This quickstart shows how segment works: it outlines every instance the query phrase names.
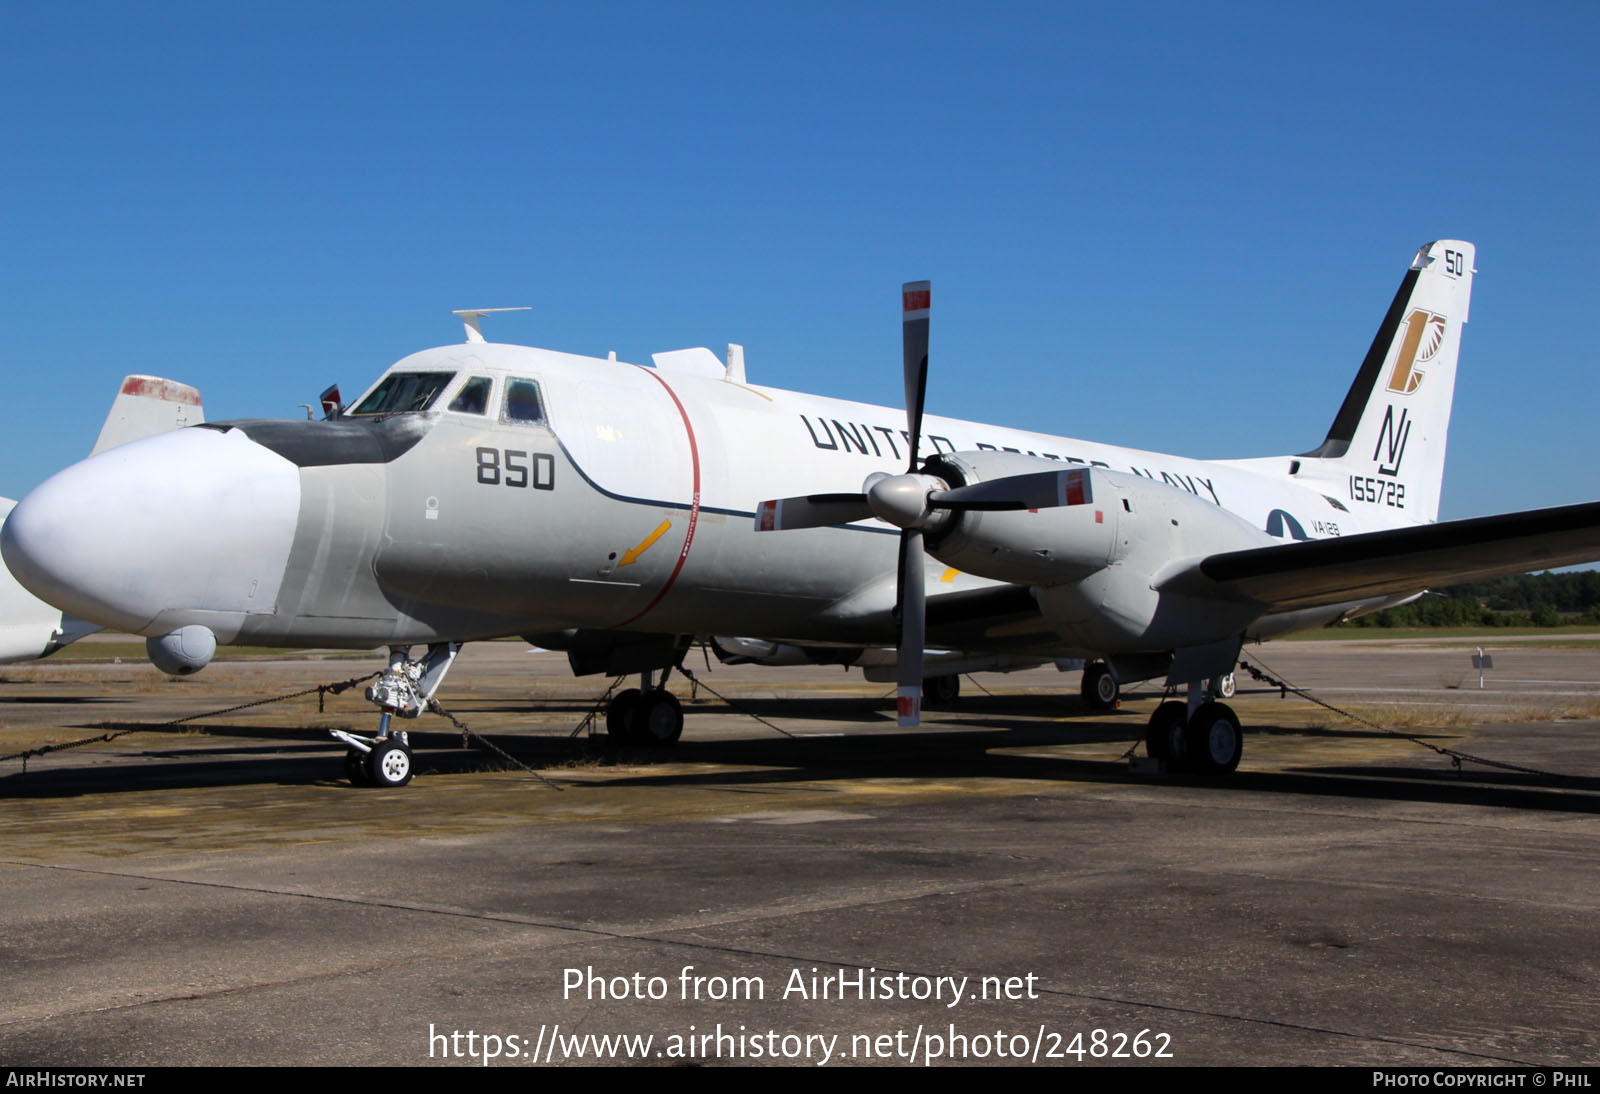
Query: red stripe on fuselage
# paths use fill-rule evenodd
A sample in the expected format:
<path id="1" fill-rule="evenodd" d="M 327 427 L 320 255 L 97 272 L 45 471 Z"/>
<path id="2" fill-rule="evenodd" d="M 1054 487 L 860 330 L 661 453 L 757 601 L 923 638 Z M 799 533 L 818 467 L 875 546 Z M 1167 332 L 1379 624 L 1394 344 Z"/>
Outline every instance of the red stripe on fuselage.
<path id="1" fill-rule="evenodd" d="M 674 568 L 662 588 L 643 610 L 614 626 L 618 628 L 624 627 L 638 620 L 656 607 L 676 581 L 685 564 L 695 534 L 701 498 L 701 475 L 697 444 L 692 425 L 685 409 L 673 390 L 656 370 L 642 366 L 635 366 L 660 383 L 677 408 L 684 425 L 692 459 L 692 495 L 688 525 L 680 555 Z"/>

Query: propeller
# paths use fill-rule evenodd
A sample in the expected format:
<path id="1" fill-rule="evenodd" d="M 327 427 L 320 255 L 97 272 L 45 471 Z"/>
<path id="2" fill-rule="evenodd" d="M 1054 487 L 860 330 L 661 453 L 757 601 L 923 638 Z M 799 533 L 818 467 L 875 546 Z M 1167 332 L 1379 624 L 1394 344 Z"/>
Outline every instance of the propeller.
<path id="1" fill-rule="evenodd" d="M 887 508 L 890 502 L 909 502 L 920 492 L 923 510 L 930 490 L 921 488 L 926 477 L 916 475 L 927 378 L 931 295 L 931 282 L 919 281 L 902 285 L 903 364 L 910 453 L 907 475 L 876 480 L 868 487 L 868 500 Z M 926 520 L 919 511 L 916 522 L 889 521 L 901 527 L 898 562 L 896 611 L 900 624 L 900 638 L 897 649 L 897 721 L 900 726 L 914 726 L 920 723 L 925 635 L 925 578 L 921 527 Z M 910 506 L 904 506 L 894 513 L 898 516 Z"/>
<path id="2" fill-rule="evenodd" d="M 756 530 L 767 531 L 834 526 L 875 516 L 900 528 L 895 615 L 901 624 L 897 656 L 897 722 L 903 726 L 919 725 L 925 630 L 925 601 L 922 532 L 931 522 L 930 496 L 937 491 L 948 493 L 944 481 L 917 472 L 927 374 L 931 293 L 929 281 L 907 282 L 902 287 L 903 368 L 910 454 L 906 473 L 894 477 L 881 472 L 870 476 L 859 494 L 819 494 L 765 501 L 757 508 Z"/>
<path id="3" fill-rule="evenodd" d="M 900 626 L 896 671 L 898 725 L 919 725 L 925 643 L 925 611 L 924 532 L 938 528 L 952 512 L 1029 510 L 1079 504 L 1092 500 L 1088 472 L 1082 468 L 1044 471 L 1000 478 L 951 489 L 942 479 L 917 471 L 927 375 L 931 294 L 929 281 L 907 282 L 902 287 L 903 364 L 910 453 L 907 471 L 897 476 L 878 471 L 867 478 L 860 493 L 816 494 L 764 501 L 758 506 L 755 523 L 757 532 L 836 526 L 875 517 L 900 528 L 895 614 Z"/>

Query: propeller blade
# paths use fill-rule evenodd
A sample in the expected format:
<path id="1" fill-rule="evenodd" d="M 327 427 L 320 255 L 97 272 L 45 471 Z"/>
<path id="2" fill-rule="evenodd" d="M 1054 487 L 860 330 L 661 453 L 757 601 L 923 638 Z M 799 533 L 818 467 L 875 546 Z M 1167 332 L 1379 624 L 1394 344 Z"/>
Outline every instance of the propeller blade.
<path id="1" fill-rule="evenodd" d="M 897 721 L 900 726 L 916 726 L 920 721 L 925 634 L 923 538 L 920 531 L 903 526 L 899 547 L 896 610 L 900 618 L 900 639 L 897 651 Z M 927 380 L 931 283 L 926 280 L 902 284 L 903 342 L 903 366 L 910 452 L 907 475 L 916 473 Z M 926 510 L 919 494 L 915 501 L 919 512 Z M 888 488 L 875 483 L 875 492 L 883 495 Z"/>
<path id="2" fill-rule="evenodd" d="M 925 649 L 925 571 L 921 531 L 904 530 L 900 538 L 897 610 L 900 616 L 900 638 L 897 650 L 897 721 L 899 726 L 917 726 L 920 721 L 924 653 Z"/>
<path id="3" fill-rule="evenodd" d="M 943 491 L 935 491 L 928 496 L 928 508 L 958 511 L 996 511 L 1052 508 L 1090 503 L 1093 499 L 1090 472 L 1085 467 L 1004 477 Z"/>
<path id="4" fill-rule="evenodd" d="M 820 494 L 762 501 L 756 510 L 755 531 L 779 531 L 840 525 L 870 518 L 874 515 L 864 494 Z"/>
<path id="5" fill-rule="evenodd" d="M 905 282 L 902 288 L 903 327 L 903 358 L 906 408 L 910 441 L 910 457 L 908 472 L 916 472 L 927 377 L 931 291 L 929 281 Z"/>

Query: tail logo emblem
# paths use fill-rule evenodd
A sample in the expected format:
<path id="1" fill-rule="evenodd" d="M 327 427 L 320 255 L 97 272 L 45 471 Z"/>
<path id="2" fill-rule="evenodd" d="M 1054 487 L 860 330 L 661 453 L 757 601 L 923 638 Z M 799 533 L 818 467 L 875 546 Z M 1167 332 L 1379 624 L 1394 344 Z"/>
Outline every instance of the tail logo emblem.
<path id="1" fill-rule="evenodd" d="M 1447 317 L 1416 308 L 1407 318 L 1405 331 L 1395 366 L 1387 387 L 1389 391 L 1399 394 L 1410 394 L 1416 391 L 1424 378 L 1424 372 L 1415 367 L 1432 359 L 1442 345 Z"/>
<path id="2" fill-rule="evenodd" d="M 1397 423 L 1393 414 L 1394 406 L 1390 405 L 1386 409 L 1377 444 L 1374 449 L 1372 460 L 1379 462 L 1378 474 L 1393 477 L 1398 475 L 1411 425 L 1408 419 L 1408 411 L 1403 410 Z"/>

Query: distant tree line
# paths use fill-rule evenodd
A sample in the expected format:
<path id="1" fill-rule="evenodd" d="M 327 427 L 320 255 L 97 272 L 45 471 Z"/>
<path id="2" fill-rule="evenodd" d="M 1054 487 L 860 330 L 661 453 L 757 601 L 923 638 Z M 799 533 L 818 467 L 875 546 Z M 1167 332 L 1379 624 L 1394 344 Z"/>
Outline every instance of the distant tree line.
<path id="1" fill-rule="evenodd" d="M 1453 627 L 1458 626 L 1551 627 L 1569 624 L 1600 624 L 1600 570 L 1579 572 L 1526 574 L 1458 585 L 1436 590 L 1411 603 L 1360 617 L 1340 626 L 1359 627 Z"/>

